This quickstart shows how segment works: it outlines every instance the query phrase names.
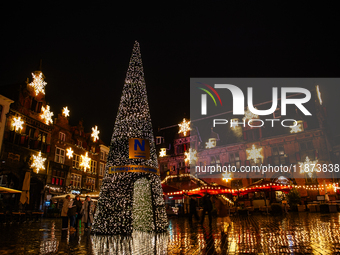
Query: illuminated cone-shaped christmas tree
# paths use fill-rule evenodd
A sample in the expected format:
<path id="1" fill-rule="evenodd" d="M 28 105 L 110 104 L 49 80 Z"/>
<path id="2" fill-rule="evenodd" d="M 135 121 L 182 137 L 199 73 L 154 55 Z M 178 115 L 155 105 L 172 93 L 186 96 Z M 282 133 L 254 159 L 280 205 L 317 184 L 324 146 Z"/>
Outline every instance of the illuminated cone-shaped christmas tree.
<path id="1" fill-rule="evenodd" d="M 101 189 L 93 225 L 92 232 L 99 234 L 113 234 L 130 235 L 134 229 L 137 230 L 151 232 L 165 232 L 168 226 L 159 172 L 156 152 L 148 103 L 139 43 L 135 42 L 127 73 L 112 137 L 106 170 Z"/>

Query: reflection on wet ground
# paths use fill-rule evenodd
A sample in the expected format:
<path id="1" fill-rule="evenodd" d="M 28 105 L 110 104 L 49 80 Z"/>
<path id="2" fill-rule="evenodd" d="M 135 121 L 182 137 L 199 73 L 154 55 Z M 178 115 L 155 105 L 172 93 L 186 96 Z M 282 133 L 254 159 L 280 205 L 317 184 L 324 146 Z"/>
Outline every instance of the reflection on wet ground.
<path id="1" fill-rule="evenodd" d="M 291 213 L 287 216 L 277 217 L 260 215 L 227 217 L 214 219 L 210 228 L 207 221 L 201 225 L 194 221 L 191 225 L 188 220 L 183 218 L 175 218 L 169 219 L 169 228 L 166 234 L 154 234 L 135 232 L 131 237 L 113 236 L 100 236 L 92 235 L 83 229 L 74 233 L 66 231 L 61 231 L 61 219 L 44 219 L 40 222 L 26 223 L 0 224 L 0 254 L 109 254 L 223 254 L 340 254 L 340 213 L 325 214 L 313 213 Z"/>

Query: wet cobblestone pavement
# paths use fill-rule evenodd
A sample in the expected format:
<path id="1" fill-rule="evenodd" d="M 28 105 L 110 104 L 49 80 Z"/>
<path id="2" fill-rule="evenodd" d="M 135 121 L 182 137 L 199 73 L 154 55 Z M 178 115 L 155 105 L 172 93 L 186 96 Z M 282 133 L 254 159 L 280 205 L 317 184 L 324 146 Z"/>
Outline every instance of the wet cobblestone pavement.
<path id="1" fill-rule="evenodd" d="M 167 234 L 161 234 L 157 235 L 135 232 L 132 237 L 106 236 L 94 236 L 82 229 L 72 234 L 67 231 L 61 231 L 61 219 L 44 219 L 40 222 L 26 223 L 0 224 L 0 254 L 139 254 L 254 254 L 340 254 L 340 213 L 325 214 L 315 213 L 291 213 L 286 216 L 279 217 L 259 215 L 226 217 L 213 219 L 211 228 L 208 223 L 208 219 L 201 225 L 194 221 L 191 225 L 188 220 L 183 218 L 175 218 L 169 219 L 169 230 Z"/>

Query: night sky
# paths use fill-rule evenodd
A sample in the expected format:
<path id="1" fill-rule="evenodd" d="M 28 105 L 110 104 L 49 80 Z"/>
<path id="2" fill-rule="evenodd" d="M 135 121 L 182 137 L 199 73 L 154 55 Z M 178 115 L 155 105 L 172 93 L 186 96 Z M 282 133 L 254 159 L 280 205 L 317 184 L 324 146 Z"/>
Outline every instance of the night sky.
<path id="1" fill-rule="evenodd" d="M 41 6 L 28 0 L 24 6 L 18 4 L 1 6 L 2 11 L 1 18 L 1 86 L 25 81 L 38 67 L 42 58 L 42 70 L 47 80 L 46 97 L 55 116 L 67 105 L 71 111 L 70 124 L 76 125 L 79 119 L 83 118 L 86 131 L 90 132 L 92 126 L 99 125 L 101 139 L 108 144 L 111 136 L 127 69 L 134 41 L 138 39 L 140 43 L 152 121 L 155 128 L 177 124 L 185 117 L 189 118 L 189 87 L 190 77 L 339 77 L 339 70 L 338 7 L 321 1 L 319 5 L 313 5 L 310 1 L 305 3 L 278 1 L 263 2 L 257 1 L 227 1 L 208 1 L 202 2 L 194 1 L 184 4 L 180 2 L 156 2 L 160 5 L 145 5 L 145 1 L 137 5 L 130 2 L 122 5 L 117 2 L 106 5 L 93 1 L 89 4 L 82 2 L 44 1 Z M 328 109 L 337 114 L 339 106 L 338 98 L 340 87 L 335 87 L 330 91 L 325 92 Z"/>

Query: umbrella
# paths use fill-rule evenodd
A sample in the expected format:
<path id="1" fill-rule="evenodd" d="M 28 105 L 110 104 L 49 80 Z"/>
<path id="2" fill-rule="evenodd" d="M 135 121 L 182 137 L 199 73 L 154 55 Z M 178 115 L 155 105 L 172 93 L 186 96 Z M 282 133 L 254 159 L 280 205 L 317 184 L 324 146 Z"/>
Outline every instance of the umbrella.
<path id="1" fill-rule="evenodd" d="M 23 192 L 18 190 L 2 187 L 0 185 L 0 194 L 9 193 L 21 193 Z"/>
<path id="2" fill-rule="evenodd" d="M 29 203 L 29 198 L 30 182 L 30 172 L 26 172 L 25 174 L 25 178 L 23 182 L 22 193 L 21 192 L 20 202 L 23 204 L 27 203 L 28 205 Z"/>

